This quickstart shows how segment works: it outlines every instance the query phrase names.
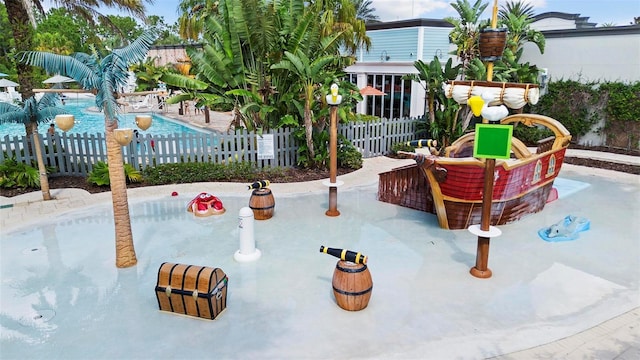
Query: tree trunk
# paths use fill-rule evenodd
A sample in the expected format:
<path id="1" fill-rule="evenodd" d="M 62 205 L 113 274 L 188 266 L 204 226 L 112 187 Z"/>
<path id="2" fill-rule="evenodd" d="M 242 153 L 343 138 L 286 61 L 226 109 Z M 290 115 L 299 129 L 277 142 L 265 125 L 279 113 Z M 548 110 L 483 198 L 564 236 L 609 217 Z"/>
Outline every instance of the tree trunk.
<path id="1" fill-rule="evenodd" d="M 8 17 L 14 38 L 16 53 L 33 50 L 33 36 L 34 30 L 29 18 L 29 9 L 24 9 L 24 4 L 22 0 L 4 0 Z M 18 89 L 24 101 L 34 95 L 33 91 L 34 83 L 32 67 L 21 62 L 19 60 L 16 65 L 18 77 L 18 81 L 20 85 Z M 25 125 L 26 134 L 29 138 L 33 133 L 37 131 L 37 123 L 29 123 Z"/>
<path id="2" fill-rule="evenodd" d="M 32 137 L 33 141 L 33 145 L 35 149 L 38 168 L 39 172 L 40 180 L 40 184 L 43 200 L 51 200 L 51 198 L 46 168 L 43 161 L 42 150 L 40 146 L 40 138 L 39 133 L 35 132 Z"/>
<path id="3" fill-rule="evenodd" d="M 129 267 L 136 265 L 137 261 L 132 234 L 127 193 L 126 181 L 123 163 L 122 152 L 122 148 L 115 138 L 114 130 L 118 128 L 117 121 L 105 115 L 105 124 L 107 148 L 107 157 L 112 198 L 115 232 L 116 258 L 116 266 L 120 268 Z"/>
<path id="4" fill-rule="evenodd" d="M 304 117 L 304 121 L 306 140 L 308 150 L 311 164 L 315 166 L 315 153 L 313 141 L 313 114 L 311 108 L 311 103 L 313 95 L 313 85 L 307 85 L 305 91 L 305 100 Z"/>
<path id="5" fill-rule="evenodd" d="M 312 113 L 308 107 L 305 107 L 304 116 L 304 121 L 306 140 L 308 150 L 310 159 L 312 163 L 315 161 L 315 153 L 313 141 L 312 135 L 313 136 Z"/>

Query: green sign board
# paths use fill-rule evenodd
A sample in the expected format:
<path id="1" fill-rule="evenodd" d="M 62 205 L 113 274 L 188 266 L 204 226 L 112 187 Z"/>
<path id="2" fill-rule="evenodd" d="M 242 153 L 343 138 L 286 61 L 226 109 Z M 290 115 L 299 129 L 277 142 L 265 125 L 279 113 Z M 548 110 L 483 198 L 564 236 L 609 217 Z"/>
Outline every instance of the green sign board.
<path id="1" fill-rule="evenodd" d="M 476 124 L 473 156 L 477 158 L 489 158 L 506 159 L 510 158 L 513 127 L 510 125 L 488 124 Z"/>

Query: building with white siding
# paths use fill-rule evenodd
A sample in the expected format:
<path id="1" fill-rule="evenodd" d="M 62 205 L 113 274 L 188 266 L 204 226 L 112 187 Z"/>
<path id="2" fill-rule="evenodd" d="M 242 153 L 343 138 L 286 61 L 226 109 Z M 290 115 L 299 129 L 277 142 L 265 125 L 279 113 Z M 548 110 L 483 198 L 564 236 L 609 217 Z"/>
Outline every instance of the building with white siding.
<path id="1" fill-rule="evenodd" d="M 357 108 L 357 112 L 376 115 L 385 118 L 393 118 L 409 116 L 423 116 L 425 106 L 425 90 L 420 84 L 402 79 L 403 74 L 418 73 L 413 63 L 418 60 L 428 63 L 436 56 L 444 63 L 448 60 L 450 51 L 454 50 L 449 41 L 449 34 L 453 26 L 444 20 L 424 19 L 406 20 L 371 24 L 367 24 L 367 34 L 371 40 L 371 46 L 368 52 L 362 49 L 357 54 L 357 63 L 345 69 L 352 81 L 362 88 L 368 85 L 385 92 L 386 96 L 366 96 Z"/>
<path id="2" fill-rule="evenodd" d="M 370 85 L 384 92 L 385 96 L 368 96 L 357 106 L 357 112 L 387 118 L 423 116 L 425 107 L 425 90 L 421 84 L 401 79 L 404 74 L 418 73 L 413 64 L 417 59 L 429 63 L 436 55 L 444 65 L 456 48 L 449 41 L 449 34 L 453 26 L 444 20 L 434 19 L 411 19 L 407 20 L 367 24 L 367 34 L 371 40 L 370 51 L 358 50 L 356 63 L 346 69 L 351 81 L 361 88 Z M 525 44 L 521 62 L 528 62 L 546 70 L 549 80 L 571 79 L 581 81 L 614 81 L 629 82 L 640 81 L 640 25 L 609 27 L 598 27 L 579 14 L 551 12 L 537 15 L 531 27 L 541 31 L 546 37 L 545 53 L 541 54 L 535 45 L 530 43 Z M 148 56 L 156 59 L 156 65 L 174 64 L 187 58 L 183 45 L 153 47 Z"/>
<path id="3" fill-rule="evenodd" d="M 401 116 L 420 116 L 424 114 L 425 92 L 422 86 L 415 83 L 409 84 L 401 79 L 403 75 L 417 72 L 413 64 L 417 59 L 429 63 L 436 54 L 444 65 L 455 49 L 449 42 L 448 35 L 453 26 L 442 20 L 422 19 L 367 24 L 367 35 L 371 38 L 372 46 L 368 52 L 360 50 L 356 64 L 346 69 L 352 80 L 361 88 L 370 85 L 384 91 L 386 96 L 368 96 L 357 108 L 358 112 L 389 118 Z M 584 81 L 612 81 L 629 82 L 640 81 L 640 25 L 609 27 L 598 27 L 579 14 L 570 14 L 553 12 L 537 15 L 532 27 L 545 34 L 546 46 L 543 55 L 533 43 L 525 44 L 521 62 L 534 64 L 546 71 L 550 81 L 565 79 Z"/>

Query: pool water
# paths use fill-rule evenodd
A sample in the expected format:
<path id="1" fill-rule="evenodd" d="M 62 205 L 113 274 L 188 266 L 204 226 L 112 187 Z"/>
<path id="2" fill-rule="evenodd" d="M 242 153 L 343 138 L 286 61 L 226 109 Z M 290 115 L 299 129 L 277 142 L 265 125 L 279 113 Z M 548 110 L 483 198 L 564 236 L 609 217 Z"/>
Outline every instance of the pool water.
<path id="1" fill-rule="evenodd" d="M 71 114 L 75 115 L 75 124 L 73 128 L 66 133 L 73 134 L 89 134 L 104 133 L 104 114 L 95 112 L 88 111 L 88 107 L 95 107 L 94 101 L 83 99 L 79 100 L 69 99 L 65 103 L 64 108 Z M 171 120 L 156 113 L 152 113 L 153 124 L 147 131 L 139 131 L 142 135 L 146 134 L 155 135 L 192 134 L 204 133 L 202 131 Z M 8 123 L 4 124 L 0 124 L 0 135 L 19 136 L 23 136 L 25 133 L 24 125 L 20 123 Z M 119 115 L 120 122 L 118 126 L 122 128 L 127 127 L 137 129 L 135 118 L 136 114 L 132 113 L 128 113 Z M 38 130 L 41 134 L 45 134 L 48 128 L 47 124 L 40 124 Z"/>

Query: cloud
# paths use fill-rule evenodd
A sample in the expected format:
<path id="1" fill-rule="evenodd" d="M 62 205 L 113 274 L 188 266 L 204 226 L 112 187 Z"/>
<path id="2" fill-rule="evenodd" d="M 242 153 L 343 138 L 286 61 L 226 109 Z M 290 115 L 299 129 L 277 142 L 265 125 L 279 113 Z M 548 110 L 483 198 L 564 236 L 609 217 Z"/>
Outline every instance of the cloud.
<path id="1" fill-rule="evenodd" d="M 381 21 L 391 21 L 416 18 L 441 18 L 440 14 L 444 10 L 452 9 L 451 11 L 455 12 L 451 7 L 449 1 L 437 0 L 373 0 L 372 5 L 375 9 L 375 14 L 378 15 Z M 439 14 L 434 16 L 434 13 Z"/>
<path id="2" fill-rule="evenodd" d="M 375 8 L 375 14 L 379 17 L 381 21 L 391 21 L 418 18 L 442 19 L 446 17 L 460 17 L 451 4 L 454 0 L 372 0 L 372 7 Z M 529 4 L 534 8 L 534 12 L 540 12 L 547 7 L 547 0 L 524 0 L 522 1 Z M 493 6 L 493 1 L 488 0 L 484 2 L 488 4 L 482 18 L 491 16 L 491 10 Z M 508 0 L 499 0 L 498 4 L 499 8 L 505 4 Z M 471 0 L 469 2 L 472 6 L 475 1 Z"/>

